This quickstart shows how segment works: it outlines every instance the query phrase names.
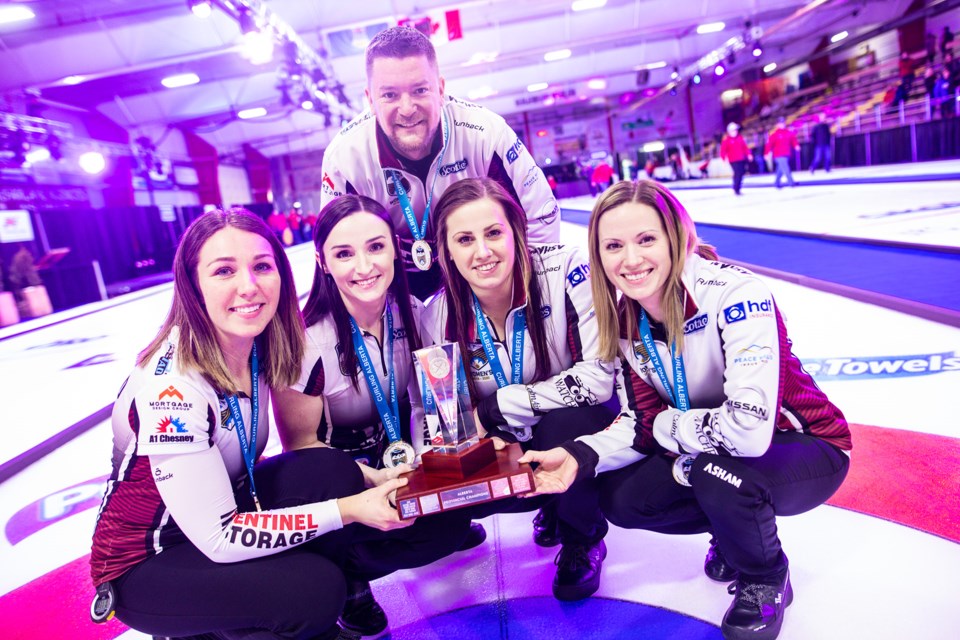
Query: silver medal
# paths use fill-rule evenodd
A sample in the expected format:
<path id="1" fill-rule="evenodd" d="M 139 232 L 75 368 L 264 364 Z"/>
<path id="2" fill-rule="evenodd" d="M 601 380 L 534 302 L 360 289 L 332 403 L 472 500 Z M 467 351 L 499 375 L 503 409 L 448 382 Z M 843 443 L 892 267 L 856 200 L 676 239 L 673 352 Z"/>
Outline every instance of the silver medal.
<path id="1" fill-rule="evenodd" d="M 388 445 L 383 455 L 383 462 L 386 467 L 393 468 L 405 463 L 412 465 L 417 455 L 413 446 L 401 440 L 398 440 Z"/>
<path id="2" fill-rule="evenodd" d="M 411 250 L 412 259 L 416 267 L 423 271 L 427 271 L 431 267 L 432 261 L 432 251 L 428 243 L 424 240 L 417 240 L 413 242 Z"/>

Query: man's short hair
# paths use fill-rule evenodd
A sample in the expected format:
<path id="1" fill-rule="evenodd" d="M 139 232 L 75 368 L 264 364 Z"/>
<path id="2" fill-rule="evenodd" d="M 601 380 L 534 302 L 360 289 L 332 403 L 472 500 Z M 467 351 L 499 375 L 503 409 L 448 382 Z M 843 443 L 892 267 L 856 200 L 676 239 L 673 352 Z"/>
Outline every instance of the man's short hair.
<path id="1" fill-rule="evenodd" d="M 418 30 L 410 27 L 390 27 L 380 32 L 371 40 L 366 49 L 365 58 L 366 72 L 368 81 L 371 75 L 373 63 L 376 58 L 393 58 L 400 59 L 409 57 L 424 56 L 433 67 L 437 69 L 437 61 L 435 49 L 428 37 Z"/>

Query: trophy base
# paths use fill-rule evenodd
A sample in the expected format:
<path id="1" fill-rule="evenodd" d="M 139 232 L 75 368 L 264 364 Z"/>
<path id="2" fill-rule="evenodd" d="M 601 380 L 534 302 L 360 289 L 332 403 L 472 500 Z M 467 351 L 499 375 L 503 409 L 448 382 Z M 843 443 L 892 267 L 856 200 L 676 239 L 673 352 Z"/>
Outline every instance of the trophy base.
<path id="1" fill-rule="evenodd" d="M 428 475 L 445 476 L 458 479 L 464 479 L 470 477 L 495 461 L 497 457 L 493 439 L 485 438 L 461 452 L 447 454 L 430 451 L 423 454 L 421 458 L 423 471 Z"/>
<path id="2" fill-rule="evenodd" d="M 401 519 L 408 519 L 518 495 L 532 491 L 534 486 L 533 474 L 529 464 L 516 462 L 523 454 L 520 445 L 514 443 L 499 451 L 494 450 L 495 459 L 467 477 L 458 477 L 430 472 L 423 466 L 402 476 L 408 478 L 408 484 L 397 490 L 396 501 L 398 513 Z M 492 442 L 488 439 L 480 442 L 489 442 L 492 449 Z M 423 454 L 424 462 L 430 454 Z"/>

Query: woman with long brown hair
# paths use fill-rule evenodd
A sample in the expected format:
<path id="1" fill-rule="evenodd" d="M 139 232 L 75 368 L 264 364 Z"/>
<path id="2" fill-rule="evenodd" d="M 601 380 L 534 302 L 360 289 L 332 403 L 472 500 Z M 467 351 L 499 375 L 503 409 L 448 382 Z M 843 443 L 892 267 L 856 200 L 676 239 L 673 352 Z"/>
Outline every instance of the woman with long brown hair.
<path id="1" fill-rule="evenodd" d="M 438 202 L 434 217 L 439 259 L 445 287 L 429 305 L 421 321 L 427 344 L 458 341 L 479 426 L 488 436 L 534 448 L 551 447 L 572 438 L 605 428 L 615 413 L 602 404 L 612 396 L 612 368 L 600 361 L 586 259 L 576 248 L 559 244 L 530 245 L 527 240 L 526 219 L 521 208 L 499 184 L 489 179 L 467 179 L 452 185 Z M 555 518 L 557 531 L 547 543 L 561 544 L 553 590 L 557 599 L 576 600 L 590 596 L 599 586 L 607 524 L 598 508 L 597 484 L 589 481 L 579 484 L 571 493 L 545 505 L 538 522 Z M 471 509 L 475 517 L 508 510 L 521 511 L 543 506 L 544 501 L 506 499 Z"/>

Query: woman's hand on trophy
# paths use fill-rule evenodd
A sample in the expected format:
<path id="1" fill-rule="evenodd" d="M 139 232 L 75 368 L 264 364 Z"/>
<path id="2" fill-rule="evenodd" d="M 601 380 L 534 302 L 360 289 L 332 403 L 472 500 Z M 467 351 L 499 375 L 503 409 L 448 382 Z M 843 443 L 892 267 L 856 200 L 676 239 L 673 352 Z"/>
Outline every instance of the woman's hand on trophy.
<path id="1" fill-rule="evenodd" d="M 377 487 L 388 481 L 399 477 L 403 474 L 414 470 L 414 466 L 404 463 L 392 468 L 375 469 L 362 463 L 358 463 L 364 476 L 365 486 L 369 488 Z"/>
<path id="2" fill-rule="evenodd" d="M 494 436 L 490 438 L 493 442 L 496 451 L 499 451 L 507 447 L 507 443 L 499 437 Z"/>
<path id="3" fill-rule="evenodd" d="M 531 497 L 544 494 L 563 493 L 571 486 L 576 478 L 579 466 L 575 458 L 560 446 L 546 451 L 527 451 L 518 461 L 522 463 L 538 463 L 538 467 L 534 472 L 535 487 L 532 492 L 521 494 L 521 497 Z"/>
<path id="4" fill-rule="evenodd" d="M 344 526 L 355 522 L 384 531 L 407 527 L 414 523 L 415 519 L 400 520 L 395 504 L 395 493 L 398 488 L 407 485 L 407 478 L 395 478 L 387 480 L 378 486 L 354 495 L 338 499 L 337 502 Z"/>

